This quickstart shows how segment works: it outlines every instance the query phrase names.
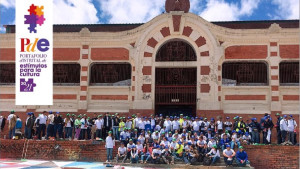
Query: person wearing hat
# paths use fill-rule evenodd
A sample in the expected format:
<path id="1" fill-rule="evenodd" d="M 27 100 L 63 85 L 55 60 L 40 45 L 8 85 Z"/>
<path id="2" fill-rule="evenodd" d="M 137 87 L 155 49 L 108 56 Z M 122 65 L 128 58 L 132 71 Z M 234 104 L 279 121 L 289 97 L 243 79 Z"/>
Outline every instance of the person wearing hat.
<path id="1" fill-rule="evenodd" d="M 34 125 L 34 120 L 30 111 L 28 114 L 27 112 L 27 117 L 25 123 L 25 138 L 28 139 L 32 139 L 32 134 L 31 132 Z"/>
<path id="2" fill-rule="evenodd" d="M 283 118 L 280 122 L 280 126 L 282 141 L 280 142 L 284 143 L 286 140 L 286 138 L 288 130 L 288 124 L 287 115 L 283 115 Z"/>
<path id="3" fill-rule="evenodd" d="M 223 150 L 224 161 L 226 165 L 226 167 L 228 167 L 232 166 L 233 161 L 236 154 L 234 150 L 230 148 L 230 145 L 226 145 L 226 149 Z"/>
<path id="4" fill-rule="evenodd" d="M 15 132 L 16 126 L 17 116 L 15 115 L 15 111 L 13 110 L 9 113 L 11 114 L 7 117 L 9 128 L 9 139 L 14 139 L 15 137 Z"/>
<path id="5" fill-rule="evenodd" d="M 120 120 L 118 130 L 118 140 L 120 140 L 120 133 L 124 131 L 125 125 L 125 121 L 124 123 L 125 117 L 121 117 L 119 118 Z"/>
<path id="6" fill-rule="evenodd" d="M 248 163 L 249 165 L 248 157 L 247 153 L 244 150 L 243 146 L 239 146 L 239 149 L 236 154 L 236 162 L 239 167 L 245 167 Z"/>
<path id="7" fill-rule="evenodd" d="M 136 145 L 133 145 L 131 150 L 130 153 L 130 163 L 138 163 L 139 162 L 139 158 L 138 151 Z"/>
<path id="8" fill-rule="evenodd" d="M 245 133 L 242 137 L 242 142 L 249 145 L 251 143 L 252 143 L 251 135 L 247 132 L 245 132 Z"/>
<path id="9" fill-rule="evenodd" d="M 175 116 L 173 121 L 172 122 L 172 133 L 176 132 L 174 131 L 176 130 L 180 130 L 180 122 L 178 121 L 178 117 Z"/>
<path id="10" fill-rule="evenodd" d="M 239 117 L 236 125 L 236 129 L 235 129 L 237 132 L 240 131 L 243 133 L 246 132 L 246 124 L 243 120 L 243 117 Z"/>
<path id="11" fill-rule="evenodd" d="M 60 112 L 56 112 L 54 119 L 54 137 L 56 140 L 57 136 L 57 132 L 58 134 L 60 139 L 64 138 L 63 137 L 62 130 L 63 132 L 63 120 L 61 116 L 60 117 Z"/>
<path id="12" fill-rule="evenodd" d="M 292 115 L 289 115 L 288 118 L 288 126 L 287 130 L 288 134 L 288 139 L 294 146 L 295 144 L 295 130 L 297 126 L 297 124 L 295 120 L 294 120 Z"/>
<path id="13" fill-rule="evenodd" d="M 280 127 L 280 121 L 282 120 L 282 116 L 281 118 L 280 113 L 276 113 L 276 115 L 275 115 L 277 119 L 277 121 L 275 125 L 275 126 L 277 133 L 277 144 L 281 144 L 282 143 L 282 139 Z"/>
<path id="14" fill-rule="evenodd" d="M 214 118 L 211 118 L 211 120 L 209 124 L 208 129 L 211 129 L 211 132 L 214 137 L 216 130 L 215 118 L 214 120 Z"/>
<path id="15" fill-rule="evenodd" d="M 260 137 L 261 127 L 260 123 L 257 122 L 257 118 L 252 118 L 251 121 L 252 121 L 249 125 L 249 126 L 252 130 L 251 134 L 252 143 L 260 143 Z"/>
<path id="16" fill-rule="evenodd" d="M 222 118 L 223 117 L 219 116 L 217 121 L 216 124 L 216 130 L 220 136 L 223 132 L 223 123 Z"/>
<path id="17" fill-rule="evenodd" d="M 95 121 L 96 129 L 96 140 L 99 140 L 100 138 L 103 139 L 102 135 L 103 123 L 104 123 L 103 120 L 102 115 L 98 115 L 98 119 Z"/>
<path id="18" fill-rule="evenodd" d="M 111 161 L 113 157 L 113 149 L 115 145 L 115 141 L 113 137 L 112 138 L 112 133 L 113 132 L 109 131 L 105 141 L 106 141 L 105 143 L 105 147 L 107 151 L 107 161 L 105 162 L 111 162 Z"/>
<path id="19" fill-rule="evenodd" d="M 117 139 L 115 140 L 119 140 L 119 127 L 120 119 L 118 115 L 119 114 L 114 114 L 116 115 L 112 115 L 112 124 L 113 136 Z"/>
<path id="20" fill-rule="evenodd" d="M 210 151 L 210 152 L 206 154 L 206 156 L 211 158 L 211 163 L 212 165 L 216 163 L 220 158 L 220 155 L 219 150 L 218 150 L 216 145 L 214 145 Z"/>
<path id="21" fill-rule="evenodd" d="M 155 147 L 155 148 L 152 152 L 151 158 L 152 162 L 152 163 L 157 164 L 161 163 L 160 162 L 161 156 L 162 151 L 161 153 L 160 146 L 158 145 L 156 146 Z"/>
<path id="22" fill-rule="evenodd" d="M 47 139 L 48 141 L 49 137 L 54 137 L 54 117 L 55 117 L 52 111 L 49 111 L 47 119 L 48 123 L 47 130 L 46 140 Z"/>
<path id="23" fill-rule="evenodd" d="M 234 130 L 232 133 L 232 137 L 231 141 L 230 145 L 231 143 L 231 149 L 234 149 L 235 146 L 239 147 L 240 145 L 240 137 L 238 137 L 238 135 L 236 131 Z"/>
<path id="24" fill-rule="evenodd" d="M 164 121 L 163 126 L 164 127 L 166 128 L 165 132 L 173 131 L 172 130 L 172 122 L 170 120 L 169 116 L 166 116 L 166 120 Z"/>
<path id="25" fill-rule="evenodd" d="M 174 157 L 176 160 L 183 160 L 184 154 L 184 146 L 183 146 L 181 141 L 178 141 L 176 145 Z"/>
<path id="26" fill-rule="evenodd" d="M 127 150 L 123 142 L 121 142 L 121 145 L 118 149 L 116 157 L 116 163 L 118 163 L 120 159 L 122 159 L 122 163 L 124 163 L 126 155 L 127 155 Z"/>
<path id="27" fill-rule="evenodd" d="M 220 147 L 221 147 L 222 151 L 228 146 L 230 146 L 230 141 L 227 134 L 223 134 L 222 137 L 222 138 L 219 143 Z"/>
<path id="28" fill-rule="evenodd" d="M 224 126 L 225 130 L 226 130 L 230 133 L 231 133 L 233 124 L 232 123 L 230 120 L 230 117 L 226 117 L 226 121 L 224 122 Z"/>
<path id="29" fill-rule="evenodd" d="M 265 120 L 263 122 L 263 144 L 270 144 L 271 142 L 271 132 L 274 125 L 269 115 L 267 115 L 266 117 L 265 115 Z"/>
<path id="30" fill-rule="evenodd" d="M 80 120 L 82 117 L 81 113 L 80 115 L 78 115 L 76 119 L 74 124 L 75 126 L 75 133 L 74 140 L 79 140 L 80 139 L 81 125 L 81 121 Z"/>
<path id="31" fill-rule="evenodd" d="M 169 146 L 165 145 L 163 150 L 162 151 L 162 158 L 165 164 L 174 164 L 174 156 L 172 154 L 171 149 L 170 151 Z"/>
<path id="32" fill-rule="evenodd" d="M 71 127 L 72 120 L 69 113 L 65 116 L 67 117 L 64 119 L 65 129 L 65 139 L 67 139 L 71 140 L 72 138 L 72 125 Z"/>

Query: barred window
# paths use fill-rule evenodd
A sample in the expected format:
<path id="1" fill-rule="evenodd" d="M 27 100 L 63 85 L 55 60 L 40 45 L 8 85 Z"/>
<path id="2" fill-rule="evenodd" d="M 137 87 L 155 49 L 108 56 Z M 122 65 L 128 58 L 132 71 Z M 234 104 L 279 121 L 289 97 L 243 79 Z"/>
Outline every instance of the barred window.
<path id="1" fill-rule="evenodd" d="M 53 84 L 57 86 L 76 86 L 80 85 L 80 71 L 81 67 L 80 64 L 54 64 L 53 67 Z"/>
<path id="2" fill-rule="evenodd" d="M 6 64 L 4 63 L 2 64 L 0 64 L 0 85 L 14 85 L 15 83 L 15 64 L 13 63 Z"/>
<path id="3" fill-rule="evenodd" d="M 156 57 L 156 61 L 161 61 L 159 62 L 168 61 L 196 61 L 197 59 L 194 49 L 187 43 L 183 41 L 179 40 L 174 40 L 169 42 L 168 42 L 161 47 L 158 52 Z"/>
<path id="4" fill-rule="evenodd" d="M 262 62 L 226 62 L 228 63 L 223 63 L 222 68 L 222 84 L 225 86 L 263 86 L 268 85 L 268 67 L 266 63 Z"/>
<path id="5" fill-rule="evenodd" d="M 120 63 L 116 64 L 93 64 L 91 67 L 91 77 L 90 84 L 96 86 L 130 86 L 131 84 L 131 65 L 127 63 Z"/>
<path id="6" fill-rule="evenodd" d="M 287 86 L 298 86 L 299 84 L 299 62 L 281 62 L 279 65 L 279 75 L 280 85 Z"/>

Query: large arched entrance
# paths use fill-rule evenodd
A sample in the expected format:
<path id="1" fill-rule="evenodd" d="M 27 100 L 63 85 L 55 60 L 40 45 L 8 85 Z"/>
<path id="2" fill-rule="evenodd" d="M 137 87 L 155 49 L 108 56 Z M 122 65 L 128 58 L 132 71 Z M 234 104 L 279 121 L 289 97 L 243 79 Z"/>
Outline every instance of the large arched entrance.
<path id="1" fill-rule="evenodd" d="M 181 68 L 183 67 L 156 67 L 155 72 L 155 110 L 156 114 L 170 115 L 175 116 L 179 116 L 179 114 L 183 114 L 189 116 L 194 116 L 196 113 L 197 89 L 197 68 L 195 67 Z M 193 48 L 187 43 L 183 41 L 179 40 L 173 40 L 168 42 L 161 47 L 157 53 L 156 58 L 156 62 L 184 62 L 197 61 L 197 57 Z"/>

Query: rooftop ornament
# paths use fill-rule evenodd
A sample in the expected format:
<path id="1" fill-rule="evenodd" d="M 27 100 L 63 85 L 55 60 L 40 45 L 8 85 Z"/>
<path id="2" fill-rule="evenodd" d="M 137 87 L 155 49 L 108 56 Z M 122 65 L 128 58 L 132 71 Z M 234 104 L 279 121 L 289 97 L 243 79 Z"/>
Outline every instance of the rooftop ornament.
<path id="1" fill-rule="evenodd" d="M 170 11 L 185 11 L 183 12 L 188 13 L 190 8 L 190 1 L 188 0 L 166 0 L 165 7 L 167 13 L 170 13 Z"/>

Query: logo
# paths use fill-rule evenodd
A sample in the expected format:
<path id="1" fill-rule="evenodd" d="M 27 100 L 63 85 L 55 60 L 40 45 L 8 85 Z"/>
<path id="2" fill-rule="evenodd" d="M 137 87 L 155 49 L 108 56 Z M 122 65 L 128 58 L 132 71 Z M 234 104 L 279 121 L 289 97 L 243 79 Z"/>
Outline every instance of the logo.
<path id="1" fill-rule="evenodd" d="M 49 46 L 50 44 L 48 40 L 47 39 L 43 39 L 35 38 L 35 39 L 32 44 L 31 41 L 31 40 L 27 38 L 21 38 L 21 52 L 35 52 L 36 47 L 40 52 L 45 52 L 49 50 Z"/>
<path id="2" fill-rule="evenodd" d="M 41 26 L 43 25 L 45 20 L 47 20 L 44 17 L 44 11 L 43 13 L 44 6 L 36 6 L 33 4 L 28 8 L 29 15 L 24 15 L 24 17 L 26 20 L 24 23 L 29 25 L 28 29 L 30 33 L 35 32 L 33 33 L 37 33 L 36 26 L 37 28 L 37 24 Z"/>
<path id="3" fill-rule="evenodd" d="M 36 84 L 35 84 L 33 79 L 29 78 L 31 79 L 27 79 L 29 80 L 27 81 L 26 82 L 24 78 L 21 78 L 20 81 L 20 92 L 32 92 L 34 91 L 34 87 L 36 87 Z"/>

